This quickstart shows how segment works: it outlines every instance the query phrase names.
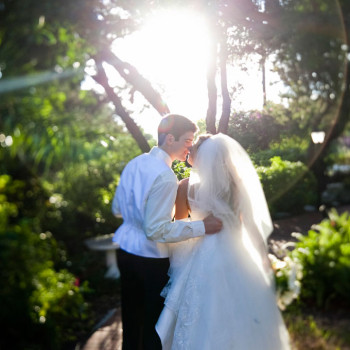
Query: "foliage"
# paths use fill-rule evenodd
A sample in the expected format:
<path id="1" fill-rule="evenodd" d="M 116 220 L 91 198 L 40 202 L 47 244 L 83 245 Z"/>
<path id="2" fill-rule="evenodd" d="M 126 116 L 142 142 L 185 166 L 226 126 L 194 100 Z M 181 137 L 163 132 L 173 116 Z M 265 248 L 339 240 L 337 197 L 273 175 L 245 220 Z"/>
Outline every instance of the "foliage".
<path id="1" fill-rule="evenodd" d="M 38 348 L 59 349 L 61 345 L 76 340 L 80 330 L 88 325 L 88 311 L 83 299 L 83 293 L 87 291 L 87 283 L 80 287 L 75 284 L 76 278 L 65 269 L 56 270 L 55 265 L 64 259 L 64 254 L 50 232 L 40 232 L 38 223 L 35 219 L 20 217 L 21 209 L 18 201 L 9 202 L 9 197 L 23 184 L 20 180 L 14 181 L 7 175 L 1 175 L 0 180 L 0 216 L 1 220 L 0 233 L 0 277 L 2 281 L 0 296 L 3 304 L 0 319 L 1 328 L 4 336 L 0 340 L 1 347 L 10 342 L 13 348 Z"/>
<path id="2" fill-rule="evenodd" d="M 319 308 L 332 306 L 350 307 L 350 215 L 347 211 L 340 215 L 333 208 L 329 213 L 329 219 L 324 219 L 321 223 L 314 225 L 307 235 L 296 233 L 294 235 L 297 239 L 296 243 L 290 243 L 293 247 L 292 251 L 284 250 L 285 256 L 281 259 L 272 256 L 272 265 L 276 273 L 277 290 L 280 296 L 286 296 L 285 300 L 281 300 L 282 305 L 282 309 L 290 304 L 295 299 L 310 306 L 315 306 Z"/>
<path id="3" fill-rule="evenodd" d="M 12 137 L 13 145 L 3 148 L 0 156 L 3 161 L 1 165 L 1 172 L 11 174 L 16 178 L 26 180 L 21 172 L 35 174 L 34 178 L 47 192 L 47 199 L 53 210 L 41 223 L 49 229 L 58 241 L 63 241 L 70 254 L 80 251 L 83 239 L 95 235 L 113 232 L 118 223 L 113 217 L 108 205 L 111 201 L 119 175 L 127 161 L 139 153 L 136 144 L 115 120 L 111 110 L 100 105 L 97 95 L 90 91 L 79 91 L 80 86 L 67 82 L 61 83 L 59 93 L 57 84 L 51 83 L 45 89 L 37 87 L 33 97 L 32 90 L 15 95 L 8 95 L 8 99 L 0 105 L 0 110 L 5 116 L 0 123 L 4 135 Z M 34 205 L 38 212 L 45 206 Z M 33 211 L 33 215 L 39 220 L 39 215 Z M 26 209 L 32 206 L 23 205 Z"/>
<path id="4" fill-rule="evenodd" d="M 295 136 L 290 137 L 284 137 L 279 141 L 271 142 L 268 149 L 264 150 L 261 150 L 251 154 L 252 161 L 259 166 L 270 166 L 270 159 L 275 156 L 278 156 L 284 160 L 292 162 L 296 162 L 301 161 L 305 163 L 307 159 L 306 158 L 307 148 L 308 144 L 306 140 L 302 138 Z"/>
<path id="5" fill-rule="evenodd" d="M 179 181 L 185 178 L 189 177 L 191 168 L 187 166 L 186 162 L 182 162 L 175 160 L 172 165 L 172 169 L 176 175 Z"/>
<path id="6" fill-rule="evenodd" d="M 312 230 L 310 230 L 307 236 L 298 236 L 299 241 L 289 256 L 295 261 L 299 261 L 303 268 L 303 279 L 300 298 L 305 302 L 314 303 L 319 307 L 326 307 L 332 304 L 350 305 L 350 218 L 349 213 L 345 212 L 340 216 L 334 208 L 329 214 L 329 219 L 323 220 L 319 225 L 314 225 Z"/>
<path id="7" fill-rule="evenodd" d="M 89 292 L 88 284 L 85 280 L 81 286 L 76 277 L 66 270 L 62 269 L 57 272 L 50 268 L 48 268 L 39 272 L 33 279 L 35 289 L 30 298 L 30 304 L 34 310 L 32 317 L 36 323 L 47 323 L 49 328 L 53 328 L 49 332 L 57 337 L 56 342 L 61 343 L 71 343 L 77 340 L 83 329 L 89 329 L 92 325 L 87 303 L 84 300 L 85 294 Z"/>
<path id="8" fill-rule="evenodd" d="M 267 149 L 271 141 L 276 140 L 276 141 L 280 140 L 282 130 L 285 128 L 280 124 L 272 116 L 258 111 L 250 111 L 246 112 L 235 113 L 230 119 L 229 124 L 228 135 L 236 140 L 246 149 L 251 153 L 261 150 Z"/>
<path id="9" fill-rule="evenodd" d="M 340 165 L 341 164 L 346 164 L 350 165 L 350 137 L 348 133 L 344 135 L 345 136 L 333 141 L 331 145 L 328 153 L 325 158 L 325 161 L 328 166 L 330 166 L 334 164 Z"/>
<path id="10" fill-rule="evenodd" d="M 344 42 L 342 28 L 339 24 L 339 10 L 338 5 L 328 1 L 321 1 L 316 5 L 309 1 L 296 1 L 292 3 L 285 3 L 281 20 L 284 20 L 283 26 L 285 30 L 289 27 L 293 27 L 293 31 L 289 34 L 289 39 L 288 44 L 283 46 L 283 51 L 278 53 L 285 59 L 288 57 L 294 57 L 285 61 L 288 67 L 280 67 L 283 71 L 282 78 L 294 83 L 291 87 L 294 93 L 301 97 L 302 95 L 310 97 L 313 93 L 318 96 L 313 100 L 319 99 L 333 103 L 335 102 L 332 93 L 336 95 L 340 94 L 341 81 L 336 77 L 341 71 L 344 60 L 344 52 L 342 52 L 341 46 Z M 278 34 L 279 39 L 285 38 L 287 31 L 283 31 Z M 311 27 L 306 28 L 302 21 L 308 20 Z M 328 33 L 324 32 L 321 28 L 325 28 L 325 25 L 328 29 Z M 325 51 L 329 54 L 324 55 Z"/>
<path id="11" fill-rule="evenodd" d="M 348 330 L 350 321 L 348 311 L 350 304 L 349 294 L 350 254 L 350 216 L 347 211 L 340 215 L 333 208 L 329 213 L 329 218 L 316 225 L 315 224 L 306 236 L 296 232 L 292 235 L 298 239 L 296 243 L 290 242 L 282 247 L 280 251 L 273 252 L 279 256 L 270 255 L 275 274 L 278 300 L 279 305 L 284 312 L 284 318 L 291 336 L 293 345 L 300 348 L 338 349 L 350 344 L 350 340 Z"/>
<path id="12" fill-rule="evenodd" d="M 31 91 L 9 96 L 0 103 L 4 118 L 0 121 L 1 135 L 12 138 L 13 143 L 6 144 L 2 142 L 0 152 L 1 187 L 6 193 L 0 212 L 0 222 L 7 231 L 14 226 L 17 231 L 11 237 L 13 243 L 2 247 L 0 259 L 8 262 L 0 265 L 8 267 L 3 280 L 14 279 L 23 270 L 23 290 L 18 290 L 18 284 L 9 283 L 3 300 L 11 299 L 6 310 L 7 319 L 2 328 L 9 333 L 7 340 L 14 338 L 22 341 L 18 348 L 59 348 L 61 344 L 75 341 L 85 335 L 96 320 L 89 310 L 87 314 L 85 298 L 87 290 L 86 286 L 91 274 L 91 270 L 97 267 L 103 272 L 106 266 L 102 255 L 95 255 L 84 247 L 85 238 L 114 231 L 120 222 L 112 216 L 110 205 L 120 173 L 128 160 L 139 153 L 134 140 L 115 121 L 110 110 L 101 108 L 95 95 L 91 92 L 76 92 L 71 84 L 61 84 L 59 94 L 56 85 L 51 83 L 46 89 L 37 88 L 42 98 L 36 98 Z M 39 252 L 49 249 L 49 243 L 54 245 L 49 254 L 43 255 Z M 23 322 L 18 322 L 18 314 L 24 314 Z M 76 280 L 82 280 L 79 287 L 74 284 Z M 99 291 L 96 287 L 91 293 L 98 295 Z M 8 236 L 2 236 L 8 242 Z M 6 208 L 8 215 L 3 212 Z"/>
<path id="13" fill-rule="evenodd" d="M 93 28 L 97 26 L 97 1 L 83 1 L 54 3 L 50 1 L 37 2 L 3 1 L 0 6 L 0 82 L 1 86 L 0 113 L 0 172 L 1 276 L 4 287 L 1 291 L 2 308 L 1 327 L 6 336 L 2 337 L 0 347 L 11 341 L 14 348 L 39 349 L 58 349 L 83 337 L 90 329 L 95 320 L 85 301 L 87 293 L 98 294 L 98 289 L 91 290 L 87 288 L 91 266 L 105 268 L 103 256 L 94 255 L 84 247 L 84 238 L 114 231 L 119 222 L 111 214 L 109 205 L 120 173 L 126 162 L 139 152 L 134 141 L 117 122 L 112 110 L 106 106 L 95 92 L 81 90 L 80 84 L 84 78 L 84 68 L 86 61 L 96 50 L 78 32 L 83 30 L 90 31 L 89 39 L 94 40 Z"/>
<path id="14" fill-rule="evenodd" d="M 260 166 L 256 168 L 263 187 L 271 214 L 274 215 L 279 212 L 297 213 L 302 211 L 305 205 L 314 205 L 317 199 L 316 194 L 316 181 L 313 175 L 302 162 L 295 162 L 285 161 L 278 157 L 274 157 L 270 160 L 272 164 L 268 167 Z"/>
<path id="15" fill-rule="evenodd" d="M 205 134 L 206 132 L 206 123 L 204 119 L 201 119 L 197 121 L 198 132 L 197 133 L 198 135 Z"/>
<path id="16" fill-rule="evenodd" d="M 269 102 L 265 108 L 261 111 L 256 111 L 238 112 L 234 113 L 230 120 L 229 126 L 228 135 L 237 140 L 252 156 L 261 153 L 261 156 L 256 156 L 256 164 L 263 165 L 257 160 L 260 158 L 264 159 L 263 163 L 273 156 L 281 156 L 284 160 L 296 161 L 305 159 L 307 149 L 310 139 L 301 126 L 295 113 L 282 105 Z M 271 157 L 266 159 L 269 152 Z"/>

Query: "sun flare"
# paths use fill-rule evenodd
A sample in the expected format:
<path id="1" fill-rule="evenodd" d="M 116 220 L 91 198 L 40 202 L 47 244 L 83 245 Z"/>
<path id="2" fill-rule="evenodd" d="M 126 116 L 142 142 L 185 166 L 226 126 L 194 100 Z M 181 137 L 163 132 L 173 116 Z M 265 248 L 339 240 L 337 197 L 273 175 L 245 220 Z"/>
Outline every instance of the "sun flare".
<path id="1" fill-rule="evenodd" d="M 144 76 L 161 92 L 171 111 L 175 113 L 181 113 L 194 120 L 205 118 L 207 104 L 206 79 L 206 74 L 209 49 L 209 34 L 205 18 L 199 14 L 194 12 L 175 10 L 164 10 L 149 18 L 142 29 L 126 38 L 117 40 L 114 46 L 114 50 L 118 56 L 134 65 L 139 71 Z M 147 129 L 152 129 L 160 120 L 155 120 L 154 115 L 148 119 L 153 125 L 147 125 Z M 145 114 L 142 118 L 144 127 Z"/>
<path id="2" fill-rule="evenodd" d="M 139 33 L 141 46 L 138 48 L 144 53 L 140 58 L 139 64 L 147 74 L 151 74 L 150 78 L 162 84 L 170 84 L 173 86 L 184 86 L 184 84 L 190 84 L 197 83 L 198 79 L 202 80 L 205 75 L 209 50 L 208 43 L 209 34 L 206 27 L 205 19 L 194 13 L 167 11 L 149 20 L 143 30 Z"/>
<path id="3" fill-rule="evenodd" d="M 205 16 L 197 12 L 181 10 L 168 9 L 156 13 L 149 17 L 144 26 L 138 31 L 122 39 L 116 39 L 112 50 L 122 59 L 134 65 L 144 77 L 148 79 L 161 94 L 172 112 L 182 114 L 195 121 L 205 119 L 207 107 L 207 83 L 206 79 L 207 67 L 210 51 L 211 34 Z M 229 90 L 239 83 L 244 87 L 241 93 L 233 96 L 232 107 L 243 110 L 261 108 L 262 104 L 261 73 L 258 63 L 246 63 L 247 68 L 246 72 L 240 71 L 239 66 L 233 62 L 227 62 L 231 65 L 227 69 L 228 74 Z M 135 99 L 132 109 L 134 110 L 133 117 L 147 132 L 155 135 L 157 126 L 161 117 L 151 109 L 143 109 L 144 100 L 140 99 L 139 107 Z M 218 96 L 218 104 L 220 104 L 220 96 Z"/>

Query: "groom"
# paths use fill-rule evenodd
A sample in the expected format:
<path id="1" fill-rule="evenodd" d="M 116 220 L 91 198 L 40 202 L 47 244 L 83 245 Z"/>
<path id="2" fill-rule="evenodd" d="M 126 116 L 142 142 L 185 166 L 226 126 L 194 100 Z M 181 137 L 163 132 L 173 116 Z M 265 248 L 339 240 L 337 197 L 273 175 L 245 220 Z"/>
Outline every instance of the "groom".
<path id="1" fill-rule="evenodd" d="M 155 326 L 163 306 L 163 300 L 160 295 L 161 291 L 167 283 L 168 278 L 167 274 L 169 266 L 167 243 L 180 241 L 195 237 L 219 232 L 222 227 L 222 221 L 210 215 L 202 221 L 172 221 L 174 204 L 177 192 L 177 179 L 170 166 L 174 160 L 184 161 L 192 145 L 197 126 L 184 116 L 170 114 L 163 118 L 158 128 L 158 147 L 153 147 L 149 153 L 143 154 L 135 158 L 128 163 L 122 173 L 113 201 L 112 210 L 115 215 L 123 217 L 123 223 L 116 232 L 113 241 L 119 244 L 118 263 L 121 274 L 121 288 L 123 335 L 123 350 L 152 350 L 161 349 L 161 342 L 155 330 Z"/>

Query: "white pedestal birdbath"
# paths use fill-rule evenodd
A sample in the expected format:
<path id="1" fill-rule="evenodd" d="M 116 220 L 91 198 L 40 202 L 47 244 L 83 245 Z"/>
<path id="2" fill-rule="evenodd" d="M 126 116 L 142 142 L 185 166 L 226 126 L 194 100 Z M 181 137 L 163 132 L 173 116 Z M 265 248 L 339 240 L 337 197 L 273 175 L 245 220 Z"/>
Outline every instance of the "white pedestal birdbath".
<path id="1" fill-rule="evenodd" d="M 96 237 L 85 240 L 85 243 L 89 249 L 93 250 L 102 251 L 106 251 L 106 259 L 107 271 L 105 274 L 105 278 L 111 278 L 118 279 L 120 276 L 120 272 L 117 264 L 116 255 L 116 251 L 119 247 L 119 245 L 112 242 L 113 234 L 104 235 Z"/>

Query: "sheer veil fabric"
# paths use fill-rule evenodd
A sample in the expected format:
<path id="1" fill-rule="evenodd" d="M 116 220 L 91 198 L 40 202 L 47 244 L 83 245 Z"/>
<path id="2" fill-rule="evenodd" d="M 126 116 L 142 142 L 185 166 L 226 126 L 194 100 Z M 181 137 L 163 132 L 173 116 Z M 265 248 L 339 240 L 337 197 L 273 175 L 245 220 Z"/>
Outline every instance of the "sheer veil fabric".
<path id="1" fill-rule="evenodd" d="M 191 175 L 188 194 L 189 200 L 194 206 L 207 214 L 211 213 L 221 218 L 229 225 L 236 220 L 240 221 L 242 232 L 245 236 L 245 240 L 251 245 L 251 252 L 255 258 L 259 257 L 264 264 L 264 272 L 267 279 L 272 278 L 267 260 L 267 239 L 273 230 L 273 225 L 259 178 L 249 156 L 237 141 L 223 134 L 218 134 L 211 137 L 202 144 L 198 151 L 194 166 L 194 170 Z"/>
<path id="2" fill-rule="evenodd" d="M 169 282 L 162 294 L 165 298 L 165 306 L 156 325 L 157 331 L 162 341 L 163 349 L 209 350 L 213 349 L 228 350 L 234 349 L 245 350 L 278 350 L 289 349 L 289 336 L 280 313 L 277 307 L 272 276 L 267 257 L 267 238 L 272 231 L 273 227 L 266 201 L 258 176 L 247 153 L 236 141 L 225 135 L 218 134 L 204 141 L 198 150 L 189 181 L 188 197 L 191 208 L 191 219 L 199 220 L 211 213 L 223 220 L 224 226 L 220 233 L 192 239 L 182 242 L 170 244 L 170 259 Z"/>

